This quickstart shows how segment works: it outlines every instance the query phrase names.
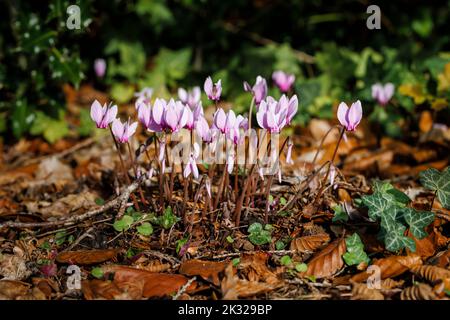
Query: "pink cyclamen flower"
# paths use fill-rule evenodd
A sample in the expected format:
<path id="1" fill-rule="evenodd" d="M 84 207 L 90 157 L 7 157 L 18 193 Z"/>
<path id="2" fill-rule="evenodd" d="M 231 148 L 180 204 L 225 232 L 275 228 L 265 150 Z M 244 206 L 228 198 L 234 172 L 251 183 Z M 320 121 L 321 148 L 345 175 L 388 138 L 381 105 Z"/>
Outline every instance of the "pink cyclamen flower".
<path id="1" fill-rule="evenodd" d="M 119 119 L 115 119 L 112 125 L 112 131 L 117 140 L 121 143 L 127 143 L 131 137 L 135 132 L 137 128 L 138 123 L 136 122 L 131 123 L 129 118 L 127 122 L 122 123 Z"/>
<path id="2" fill-rule="evenodd" d="M 362 118 L 363 111 L 362 110 L 361 102 L 359 101 L 352 103 L 350 109 L 345 102 L 341 102 L 338 108 L 337 115 L 339 121 L 344 128 L 348 131 L 355 131 Z"/>
<path id="3" fill-rule="evenodd" d="M 265 80 L 262 76 L 257 76 L 255 85 L 252 87 L 246 82 L 244 82 L 244 90 L 248 92 L 251 92 L 254 97 L 256 106 L 257 105 L 259 105 L 261 101 L 265 99 L 267 96 L 267 91 L 268 91 L 266 78 Z"/>
<path id="4" fill-rule="evenodd" d="M 180 101 L 174 101 L 172 98 L 168 103 L 163 99 L 156 99 L 152 111 L 152 121 L 163 130 L 168 130 L 172 132 L 178 132 L 181 128 L 185 127 L 189 118 L 189 108 Z"/>
<path id="5" fill-rule="evenodd" d="M 233 128 L 236 121 L 236 116 L 233 110 L 229 110 L 227 114 L 222 108 L 218 108 L 216 112 L 214 114 L 213 127 L 219 129 L 221 133 L 226 134 Z"/>
<path id="6" fill-rule="evenodd" d="M 95 73 L 98 78 L 103 78 L 106 72 L 107 66 L 106 61 L 103 59 L 96 59 L 94 62 L 94 69 Z"/>
<path id="7" fill-rule="evenodd" d="M 213 85 L 213 82 L 210 76 L 205 81 L 204 86 L 204 90 L 210 100 L 217 101 L 220 99 L 221 94 L 222 90 L 221 81 L 219 78 L 218 82 Z"/>
<path id="8" fill-rule="evenodd" d="M 293 74 L 289 74 L 282 71 L 276 71 L 272 74 L 272 78 L 276 85 L 280 90 L 280 91 L 285 93 L 289 91 L 295 80 L 295 76 Z"/>
<path id="9" fill-rule="evenodd" d="M 140 122 L 141 122 L 148 131 L 155 132 L 160 132 L 162 131 L 162 127 L 154 121 L 152 114 L 152 108 L 150 104 L 148 103 L 141 103 L 138 108 L 138 118 Z"/>
<path id="10" fill-rule="evenodd" d="M 294 95 L 289 99 L 283 94 L 279 101 L 277 106 L 277 110 L 286 110 L 286 125 L 289 125 L 297 112 L 298 108 L 298 100 L 297 95 Z"/>
<path id="11" fill-rule="evenodd" d="M 188 162 L 185 167 L 183 175 L 186 179 L 192 172 L 194 178 L 198 180 L 199 174 L 199 172 L 197 166 L 196 161 L 200 154 L 200 148 L 198 144 L 194 143 L 193 147 L 193 151 L 190 154 Z"/>
<path id="12" fill-rule="evenodd" d="M 232 126 L 230 128 L 227 135 L 228 139 L 232 140 L 235 145 L 237 145 L 243 142 L 243 135 L 241 134 L 241 130 L 246 131 L 248 130 L 248 119 L 243 117 L 242 115 L 238 115 Z"/>
<path id="13" fill-rule="evenodd" d="M 182 103 L 187 104 L 191 109 L 192 109 L 197 106 L 197 105 L 200 101 L 201 97 L 201 91 L 200 87 L 196 86 L 192 90 L 188 91 L 183 88 L 179 88 L 178 91 L 178 96 Z"/>
<path id="14" fill-rule="evenodd" d="M 377 84 L 372 85 L 372 96 L 379 104 L 383 105 L 383 106 L 387 104 L 394 94 L 395 88 L 394 84 L 390 83 L 386 83 L 384 86 L 380 83 L 375 83 Z"/>
<path id="15" fill-rule="evenodd" d="M 110 107 L 108 107 L 106 103 L 102 107 L 100 103 L 96 100 L 92 103 L 91 107 L 90 112 L 91 119 L 96 123 L 97 128 L 103 129 L 107 128 L 110 123 L 113 122 L 117 115 L 118 110 L 116 105 L 114 105 Z"/>
<path id="16" fill-rule="evenodd" d="M 258 111 L 256 115 L 258 124 L 262 128 L 267 130 L 272 133 L 279 133 L 286 124 L 288 109 L 284 107 L 283 109 L 280 104 L 272 98 L 268 96 L 268 99 L 262 101 L 259 107 Z"/>

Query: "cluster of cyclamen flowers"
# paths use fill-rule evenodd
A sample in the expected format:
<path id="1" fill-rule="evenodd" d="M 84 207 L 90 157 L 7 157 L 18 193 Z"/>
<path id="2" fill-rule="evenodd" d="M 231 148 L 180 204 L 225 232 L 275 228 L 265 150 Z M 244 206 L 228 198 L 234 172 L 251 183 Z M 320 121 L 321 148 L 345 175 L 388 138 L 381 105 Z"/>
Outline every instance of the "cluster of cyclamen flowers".
<path id="1" fill-rule="evenodd" d="M 214 83 L 209 76 L 204 83 L 203 89 L 209 100 L 217 103 L 211 127 L 205 117 L 201 99 L 201 90 L 198 86 L 188 91 L 182 88 L 178 89 L 178 100 L 157 98 L 151 102 L 153 92 L 151 88 L 146 88 L 136 94 L 135 108 L 138 114 L 138 119 L 147 131 L 154 133 L 158 138 L 159 146 L 158 159 L 164 172 L 166 155 L 166 134 L 178 133 L 182 129 L 186 129 L 191 132 L 191 137 L 198 136 L 209 148 L 214 150 L 221 139 L 228 145 L 225 159 L 228 173 L 232 173 L 236 158 L 236 151 L 233 146 L 243 145 L 251 124 L 247 118 L 241 115 L 236 115 L 232 109 L 227 112 L 217 104 L 221 97 L 222 89 L 221 79 Z M 258 75 L 255 85 L 251 86 L 245 82 L 244 89 L 253 95 L 252 104 L 256 105 L 256 118 L 260 127 L 272 134 L 279 133 L 285 126 L 290 124 L 298 109 L 298 100 L 296 94 L 289 99 L 283 94 L 278 101 L 267 95 L 267 81 Z M 91 107 L 91 117 L 98 127 L 103 129 L 109 126 L 116 142 L 127 143 L 137 128 L 137 122 L 133 122 L 129 119 L 123 123 L 117 117 L 117 106 L 102 105 L 96 100 Z M 201 156 L 200 147 L 192 138 L 189 158 L 185 163 L 184 176 L 187 177 L 192 173 L 196 179 L 199 175 L 197 165 Z M 293 83 L 294 77 L 279 71 L 273 74 L 274 81 L 282 92 L 288 92 Z M 292 163 L 291 155 L 292 143 L 288 143 L 287 162 Z M 248 145 L 256 149 L 257 142 Z"/>

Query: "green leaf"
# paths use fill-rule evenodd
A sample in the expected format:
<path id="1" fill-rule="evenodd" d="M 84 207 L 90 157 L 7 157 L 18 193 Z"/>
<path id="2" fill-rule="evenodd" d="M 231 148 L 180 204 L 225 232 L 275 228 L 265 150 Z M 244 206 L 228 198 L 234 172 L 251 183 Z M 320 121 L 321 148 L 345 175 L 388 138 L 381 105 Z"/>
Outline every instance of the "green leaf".
<path id="1" fill-rule="evenodd" d="M 240 262 L 240 258 L 236 258 L 232 259 L 232 264 L 235 268 Z"/>
<path id="2" fill-rule="evenodd" d="M 55 119 L 48 116 L 42 112 L 36 112 L 36 117 L 30 129 L 30 133 L 33 135 L 42 135 L 50 143 L 54 143 L 58 140 L 64 137 L 69 134 L 69 129 L 67 123 L 64 118 L 64 113 L 61 111 L 59 115 L 59 119 Z"/>
<path id="3" fill-rule="evenodd" d="M 232 236 L 230 235 L 226 237 L 227 242 L 232 243 L 234 243 L 234 240 Z"/>
<path id="4" fill-rule="evenodd" d="M 410 228 L 411 233 L 418 239 L 422 239 L 427 236 L 427 232 L 423 229 L 434 221 L 435 216 L 433 212 L 425 211 L 419 211 L 412 208 L 405 208 L 404 211 L 404 218 Z"/>
<path id="5" fill-rule="evenodd" d="M 131 216 L 127 215 L 124 215 L 121 220 L 116 220 L 113 225 L 114 229 L 119 232 L 125 231 L 129 229 L 133 223 L 134 221 L 134 220 Z"/>
<path id="6" fill-rule="evenodd" d="M 347 250 L 343 257 L 346 264 L 350 266 L 353 265 L 357 265 L 363 262 L 368 264 L 370 260 L 364 250 L 364 246 L 358 234 L 354 233 L 353 235 L 346 238 L 346 244 Z"/>
<path id="7" fill-rule="evenodd" d="M 297 272 L 306 272 L 308 268 L 307 264 L 303 263 L 299 263 L 295 265 L 295 268 Z"/>
<path id="8" fill-rule="evenodd" d="M 102 198 L 100 197 L 95 199 L 95 203 L 100 206 L 104 205 L 105 204 L 105 200 Z"/>
<path id="9" fill-rule="evenodd" d="M 249 239 L 253 244 L 257 245 L 261 245 L 266 244 L 271 242 L 271 234 L 273 229 L 273 225 L 267 224 L 263 229 L 263 226 L 259 223 L 253 223 L 253 224 L 249 226 L 248 230 L 249 234 Z"/>
<path id="10" fill-rule="evenodd" d="M 282 250 L 284 249 L 286 245 L 283 241 L 279 240 L 277 242 L 276 240 L 275 246 L 276 250 Z"/>
<path id="11" fill-rule="evenodd" d="M 116 101 L 121 104 L 125 103 L 129 101 L 133 98 L 134 91 L 135 91 L 133 86 L 119 83 L 115 83 L 112 87 L 110 92 L 113 99 Z"/>
<path id="12" fill-rule="evenodd" d="M 170 206 L 166 208 L 163 215 L 157 218 L 157 221 L 160 226 L 165 229 L 169 229 L 176 223 L 181 219 L 179 218 L 173 214 L 172 208 Z"/>
<path id="13" fill-rule="evenodd" d="M 65 242 L 66 238 L 66 231 L 59 231 L 61 232 L 57 232 L 55 236 L 55 242 L 57 246 L 59 246 L 63 244 Z"/>
<path id="14" fill-rule="evenodd" d="M 447 209 L 450 209 L 450 167 L 448 167 L 441 172 L 436 169 L 432 168 L 423 171 L 419 174 L 422 185 L 426 188 L 435 192 L 436 192 L 438 198 L 442 206 Z"/>
<path id="15" fill-rule="evenodd" d="M 342 221 L 344 222 L 348 221 L 348 215 L 346 211 L 344 209 L 342 205 L 339 205 L 332 208 L 334 212 L 334 217 L 332 218 L 332 222 L 337 222 Z"/>
<path id="16" fill-rule="evenodd" d="M 189 237 L 184 237 L 186 238 L 179 239 L 176 243 L 176 253 L 179 254 L 183 246 L 186 245 L 189 240 Z"/>
<path id="17" fill-rule="evenodd" d="M 149 236 L 153 233 L 153 229 L 152 225 L 148 222 L 145 222 L 138 226 L 136 228 L 139 233 L 140 234 L 144 236 Z"/>
<path id="18" fill-rule="evenodd" d="M 99 279 L 103 278 L 104 274 L 103 270 L 99 267 L 96 267 L 91 270 L 91 275 L 96 278 Z"/>
<path id="19" fill-rule="evenodd" d="M 90 116 L 90 111 L 87 109 L 81 109 L 80 112 L 80 123 L 78 129 L 78 134 L 83 137 L 88 136 L 90 135 L 95 128 L 94 122 L 92 120 Z"/>
<path id="20" fill-rule="evenodd" d="M 280 261 L 281 265 L 288 266 L 292 263 L 292 261 L 290 257 L 291 256 L 286 255 L 282 257 L 281 257 Z"/>

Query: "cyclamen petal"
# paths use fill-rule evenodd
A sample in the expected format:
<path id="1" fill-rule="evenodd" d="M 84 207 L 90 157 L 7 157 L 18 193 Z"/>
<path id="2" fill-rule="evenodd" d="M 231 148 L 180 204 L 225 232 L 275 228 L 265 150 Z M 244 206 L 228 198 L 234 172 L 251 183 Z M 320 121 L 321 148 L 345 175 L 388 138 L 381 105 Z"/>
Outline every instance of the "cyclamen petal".
<path id="1" fill-rule="evenodd" d="M 343 102 L 339 105 L 338 109 L 337 114 L 338 119 L 342 126 L 348 131 L 354 131 L 359 124 L 362 118 L 362 114 L 363 114 L 361 102 L 359 100 L 352 104 L 350 108 Z"/>
<path id="2" fill-rule="evenodd" d="M 100 103 L 96 100 L 92 103 L 90 111 L 90 113 L 91 118 L 97 125 L 98 128 L 98 125 L 101 121 L 103 117 L 102 107 Z"/>
<path id="3" fill-rule="evenodd" d="M 341 102 L 338 107 L 337 115 L 338 119 L 342 126 L 347 127 L 348 123 L 347 122 L 347 113 L 349 108 L 348 107 L 346 103 L 342 102 Z"/>

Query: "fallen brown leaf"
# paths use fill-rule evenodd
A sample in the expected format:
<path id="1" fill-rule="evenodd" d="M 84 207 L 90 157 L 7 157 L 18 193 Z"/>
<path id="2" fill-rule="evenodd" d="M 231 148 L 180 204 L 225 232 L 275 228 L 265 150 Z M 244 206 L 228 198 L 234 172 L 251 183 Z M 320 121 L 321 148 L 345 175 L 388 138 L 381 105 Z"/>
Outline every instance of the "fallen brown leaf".
<path id="1" fill-rule="evenodd" d="M 300 237 L 291 241 L 290 250 L 294 250 L 298 251 L 302 253 L 309 253 L 313 252 L 325 244 L 330 241 L 330 239 L 329 235 L 325 233 L 320 233 L 322 234 L 318 234 Z"/>
<path id="2" fill-rule="evenodd" d="M 404 289 L 401 294 L 400 296 L 401 300 L 433 300 L 437 298 L 433 290 L 430 286 L 426 284 L 420 283 L 420 284 L 409 287 Z"/>
<path id="3" fill-rule="evenodd" d="M 381 279 L 385 279 L 398 276 L 410 269 L 414 267 L 422 265 L 422 260 L 420 256 L 415 254 L 404 256 L 391 256 L 387 258 L 378 259 L 373 262 L 373 265 L 380 267 L 380 275 Z M 358 282 L 362 282 L 367 280 L 373 273 L 364 271 L 355 275 L 351 277 L 351 281 Z"/>
<path id="4" fill-rule="evenodd" d="M 351 300 L 384 300 L 384 296 L 383 295 L 379 290 L 375 289 L 370 289 L 366 284 L 354 283 L 352 289 L 352 295 Z"/>
<path id="5" fill-rule="evenodd" d="M 65 263 L 83 265 L 88 265 L 100 263 L 107 261 L 114 258 L 121 250 L 115 249 L 106 249 L 104 250 L 89 250 L 71 251 L 63 252 L 57 255 L 56 260 L 59 263 Z"/>
<path id="6" fill-rule="evenodd" d="M 189 276 L 199 275 L 201 277 L 205 280 L 213 283 L 215 285 L 220 286 L 219 273 L 223 272 L 228 263 L 227 261 L 218 262 L 210 261 L 205 261 L 194 259 L 182 263 L 179 270 L 180 273 Z"/>
<path id="7" fill-rule="evenodd" d="M 233 267 L 231 263 L 230 263 L 225 270 L 225 276 L 221 284 L 222 299 L 227 300 L 235 300 L 239 298 L 244 298 L 249 297 L 263 293 L 273 290 L 275 286 L 265 282 L 250 281 L 239 279 L 235 272 Z"/>
<path id="8" fill-rule="evenodd" d="M 300 273 L 300 275 L 314 276 L 318 278 L 330 277 L 340 270 L 344 265 L 344 261 L 342 260 L 342 256 L 346 251 L 346 246 L 345 239 L 343 238 L 334 241 L 313 257 L 308 263 L 308 270 L 304 273 Z"/>
<path id="9" fill-rule="evenodd" d="M 241 260 L 238 267 L 243 273 L 247 275 L 248 279 L 252 281 L 263 281 L 270 284 L 275 284 L 279 282 L 279 280 L 275 273 L 270 270 L 267 265 L 268 258 L 268 254 L 263 252 L 259 252 L 252 254 L 244 254 L 241 258 Z"/>
<path id="10" fill-rule="evenodd" d="M 434 283 L 439 281 L 443 281 L 445 279 L 450 279 L 450 270 L 445 269 L 440 267 L 429 265 L 423 265 L 421 266 L 416 266 L 418 267 L 411 268 L 411 272 L 429 281 Z"/>

